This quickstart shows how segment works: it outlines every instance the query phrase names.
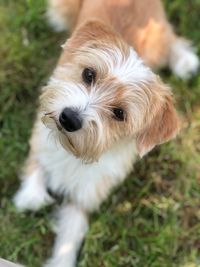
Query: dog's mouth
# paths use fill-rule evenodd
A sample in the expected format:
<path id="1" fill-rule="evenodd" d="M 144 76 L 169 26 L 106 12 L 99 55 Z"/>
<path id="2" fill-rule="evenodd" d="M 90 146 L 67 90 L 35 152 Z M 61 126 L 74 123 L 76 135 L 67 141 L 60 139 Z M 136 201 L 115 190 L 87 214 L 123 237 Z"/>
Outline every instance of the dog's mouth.
<path id="1" fill-rule="evenodd" d="M 58 133 L 58 138 L 60 143 L 63 147 L 65 149 L 68 151 L 70 151 L 75 157 L 79 158 L 81 156 L 79 156 L 75 146 L 73 143 L 72 139 L 69 134 L 67 134 L 66 130 L 61 126 L 54 113 L 55 112 L 50 112 L 44 114 L 41 119 L 44 125 L 51 130 L 54 131 L 56 130 Z"/>
<path id="2" fill-rule="evenodd" d="M 57 120 L 55 115 L 54 112 L 48 112 L 50 113 L 45 113 L 41 118 L 42 121 L 45 126 L 50 129 L 53 130 L 57 129 L 58 131 L 62 131 L 63 129 L 61 125 L 60 125 L 58 120 Z"/>
<path id="3" fill-rule="evenodd" d="M 72 154 L 77 158 L 81 160 L 82 160 L 82 162 L 86 164 L 91 163 L 98 161 L 100 155 L 96 153 L 96 152 L 98 148 L 94 149 L 94 146 L 86 139 L 84 142 L 84 135 L 82 136 L 74 136 L 74 133 L 67 132 L 62 126 L 57 118 L 56 114 L 54 112 L 50 112 L 44 114 L 41 119 L 44 125 L 51 130 L 52 133 L 59 142 L 64 149 L 68 151 Z M 86 143 L 87 145 L 87 150 L 86 147 Z"/>

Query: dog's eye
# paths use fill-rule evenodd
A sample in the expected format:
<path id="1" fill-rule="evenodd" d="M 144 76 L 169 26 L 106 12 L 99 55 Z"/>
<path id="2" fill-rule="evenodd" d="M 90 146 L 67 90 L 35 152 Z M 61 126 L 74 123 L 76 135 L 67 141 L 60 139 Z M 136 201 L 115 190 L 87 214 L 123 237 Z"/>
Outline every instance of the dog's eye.
<path id="1" fill-rule="evenodd" d="M 125 114 L 123 109 L 119 108 L 115 108 L 114 107 L 113 112 L 115 119 L 119 120 L 120 121 L 124 121 L 125 117 Z"/>
<path id="2" fill-rule="evenodd" d="M 82 77 L 84 82 L 89 85 L 91 85 L 91 83 L 95 81 L 96 75 L 95 69 L 94 71 L 92 68 L 85 68 L 82 73 Z"/>

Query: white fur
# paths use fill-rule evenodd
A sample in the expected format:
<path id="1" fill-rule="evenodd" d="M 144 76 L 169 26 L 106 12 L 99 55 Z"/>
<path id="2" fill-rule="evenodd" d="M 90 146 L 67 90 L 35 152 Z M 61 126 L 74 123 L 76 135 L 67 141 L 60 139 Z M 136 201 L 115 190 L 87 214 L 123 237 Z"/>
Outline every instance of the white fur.
<path id="1" fill-rule="evenodd" d="M 179 39 L 172 45 L 171 50 L 170 59 L 169 63 L 173 73 L 179 77 L 184 80 L 188 79 L 198 71 L 199 65 L 199 61 L 198 56 L 197 56 L 192 48 L 189 43 L 184 40 Z"/>
<path id="2" fill-rule="evenodd" d="M 42 176 L 40 170 L 35 170 L 29 177 L 25 177 L 24 181 L 22 182 L 20 190 L 17 193 L 14 198 L 14 202 L 19 211 L 28 210 L 37 210 L 41 208 L 41 207 L 52 203 L 53 201 L 54 200 L 50 197 L 46 191 L 46 188 L 45 181 Z"/>
<path id="3" fill-rule="evenodd" d="M 85 88 L 82 84 L 80 84 L 69 82 L 63 81 L 62 79 L 52 78 L 51 78 L 49 82 L 50 86 L 56 88 L 58 96 L 55 100 L 56 101 L 52 101 L 52 107 L 51 107 L 53 111 L 56 111 L 57 115 L 60 115 L 60 112 L 67 106 L 65 105 L 77 108 L 82 111 L 91 103 L 91 101 L 90 97 Z M 62 71 L 62 68 L 59 67 L 56 73 L 59 71 Z"/>
<path id="4" fill-rule="evenodd" d="M 44 267 L 71 267 L 75 266 L 76 256 L 79 249 L 83 239 L 88 229 L 87 217 L 84 211 L 72 205 L 67 206 L 62 208 L 59 213 L 59 217 L 57 225 L 57 236 L 54 248 L 52 257 L 47 263 Z"/>
<path id="5" fill-rule="evenodd" d="M 110 64 L 109 68 L 109 72 L 115 76 L 120 80 L 123 82 L 127 83 L 134 84 L 151 81 L 153 80 L 154 76 L 152 72 L 149 67 L 145 66 L 143 60 L 141 59 L 133 48 L 130 48 L 129 55 L 126 59 L 122 57 L 124 56 L 123 55 L 119 49 L 114 49 L 108 56 L 107 62 L 111 63 Z"/>
<path id="6" fill-rule="evenodd" d="M 84 164 L 81 160 L 74 157 L 71 153 L 66 151 L 59 143 L 56 144 L 54 139 L 49 136 L 49 130 L 44 127 L 41 123 L 39 132 L 40 138 L 40 147 L 41 151 L 38 155 L 38 159 L 41 164 L 49 174 L 47 184 L 52 191 L 63 193 L 70 197 L 71 201 L 86 210 L 92 211 L 98 208 L 101 203 L 107 196 L 111 189 L 125 179 L 126 175 L 131 169 L 136 153 L 134 141 L 123 141 L 102 155 L 98 162 L 96 162 L 89 164 Z"/>

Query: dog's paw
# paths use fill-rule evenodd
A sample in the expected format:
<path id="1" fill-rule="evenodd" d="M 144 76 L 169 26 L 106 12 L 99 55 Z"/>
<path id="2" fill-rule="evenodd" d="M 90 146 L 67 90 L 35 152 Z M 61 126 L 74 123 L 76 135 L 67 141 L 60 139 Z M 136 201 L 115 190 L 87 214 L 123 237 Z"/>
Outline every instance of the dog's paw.
<path id="1" fill-rule="evenodd" d="M 185 41 L 180 40 L 182 41 L 178 41 L 173 45 L 172 50 L 172 52 L 170 58 L 170 66 L 173 73 L 177 76 L 184 80 L 190 79 L 191 77 L 197 73 L 200 64 L 198 56 L 195 53 L 191 46 Z"/>
<path id="2" fill-rule="evenodd" d="M 44 206 L 52 204 L 54 202 L 53 198 L 51 198 L 45 190 L 41 188 L 33 188 L 22 185 L 22 186 L 19 191 L 18 191 L 14 197 L 13 201 L 18 211 L 22 211 L 29 210 L 36 211 L 43 207 Z"/>
<path id="3" fill-rule="evenodd" d="M 66 258 L 61 254 L 64 254 L 65 250 L 69 250 L 72 248 L 65 246 L 67 247 L 63 246 L 63 252 L 61 249 L 60 256 L 59 258 L 52 258 L 46 262 L 43 266 L 44 267 L 74 267 L 76 266 L 75 261 L 74 254 L 72 257 Z"/>

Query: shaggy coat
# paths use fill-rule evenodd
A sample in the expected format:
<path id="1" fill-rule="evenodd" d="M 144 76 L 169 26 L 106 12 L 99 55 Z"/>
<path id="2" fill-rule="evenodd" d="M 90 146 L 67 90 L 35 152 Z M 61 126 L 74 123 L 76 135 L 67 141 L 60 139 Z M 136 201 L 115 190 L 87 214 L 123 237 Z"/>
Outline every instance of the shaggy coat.
<path id="1" fill-rule="evenodd" d="M 62 46 L 63 50 L 57 66 L 47 84 L 42 90 L 40 98 L 40 106 L 30 142 L 30 152 L 23 171 L 21 187 L 15 197 L 15 203 L 19 210 L 36 210 L 54 201 L 48 193 L 48 189 L 53 192 L 64 195 L 64 202 L 58 214 L 58 220 L 56 230 L 57 236 L 52 256 L 45 266 L 52 267 L 74 267 L 76 263 L 76 256 L 88 228 L 88 214 L 97 209 L 106 198 L 112 189 L 123 181 L 131 171 L 137 156 L 143 156 L 157 145 L 166 142 L 175 136 L 179 128 L 179 120 L 173 102 L 171 91 L 152 70 L 162 66 L 169 65 L 173 72 L 182 78 L 186 78 L 198 68 L 198 59 L 186 41 L 176 36 L 167 20 L 160 0 L 49 0 L 48 16 L 55 29 L 60 30 L 67 29 L 72 32 L 71 38 Z"/>

